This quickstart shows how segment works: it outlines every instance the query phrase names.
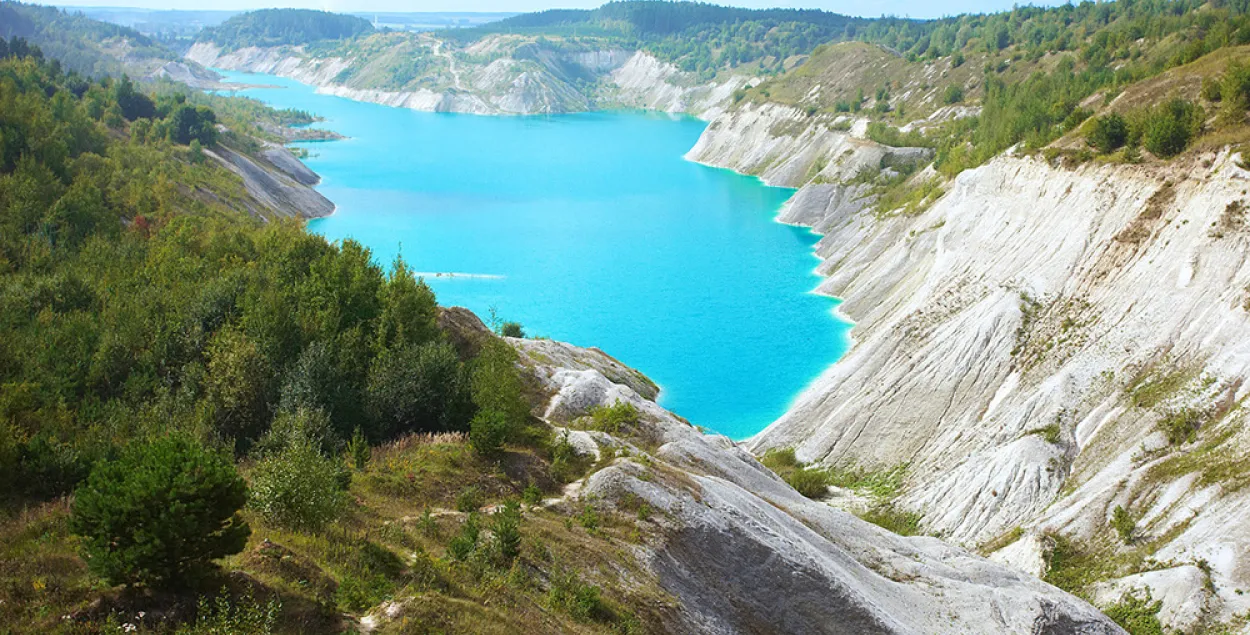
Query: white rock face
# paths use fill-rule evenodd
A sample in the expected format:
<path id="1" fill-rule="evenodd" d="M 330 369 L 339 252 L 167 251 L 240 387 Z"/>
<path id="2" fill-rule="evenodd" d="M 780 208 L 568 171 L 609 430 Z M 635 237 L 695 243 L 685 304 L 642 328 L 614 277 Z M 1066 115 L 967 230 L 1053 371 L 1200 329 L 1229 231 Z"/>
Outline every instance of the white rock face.
<path id="1" fill-rule="evenodd" d="M 590 477 L 578 495 L 604 505 L 641 500 L 663 512 L 663 540 L 643 548 L 643 557 L 663 588 L 681 603 L 670 627 L 673 632 L 726 633 L 765 632 L 852 634 L 873 633 L 1055 633 L 1123 633 L 1088 604 L 1035 579 L 931 538 L 902 538 L 827 505 L 804 498 L 725 437 L 703 435 L 638 394 L 630 385 L 609 381 L 608 376 L 627 378 L 637 374 L 600 353 L 556 343 L 509 339 L 551 398 L 544 411 L 563 409 L 570 418 L 619 399 L 635 404 L 654 431 L 658 448 L 647 462 L 625 457 Z M 618 440 L 634 457 L 646 451 Z"/>
<path id="2" fill-rule="evenodd" d="M 670 64 L 661 63 L 649 54 L 614 49 L 563 54 L 530 46 L 512 57 L 499 57 L 481 65 L 455 61 L 451 53 L 443 52 L 444 43 L 432 40 L 431 53 L 452 60 L 451 78 L 445 88 L 392 91 L 367 88 L 340 81 L 341 74 L 365 62 L 337 57 L 317 58 L 309 56 L 302 47 L 244 48 L 228 52 L 211 43 L 197 42 L 187 53 L 185 58 L 205 67 L 280 75 L 317 87 L 318 92 L 361 101 L 430 112 L 454 112 L 485 115 L 517 115 L 585 112 L 604 106 L 640 108 L 708 117 L 718 114 L 736 90 L 753 80 L 740 76 L 702 84 Z M 492 57 L 500 53 L 498 38 L 487 38 L 465 50 L 469 54 Z M 579 86 L 577 79 L 601 79 L 607 88 L 592 96 Z"/>
<path id="3" fill-rule="evenodd" d="M 1193 564 L 1134 575 L 1095 585 L 1095 600 L 1101 604 L 1108 605 L 1118 602 L 1127 594 L 1137 594 L 1140 598 L 1144 592 L 1149 592 L 1151 599 L 1163 603 L 1158 616 L 1162 622 L 1182 632 L 1191 633 L 1201 626 L 1202 619 L 1208 610 L 1212 595 L 1206 587 L 1207 575 Z"/>
<path id="4" fill-rule="evenodd" d="M 812 226 L 825 235 L 816 248 L 826 280 L 818 290 L 844 299 L 838 310 L 856 322 L 853 349 L 811 385 L 788 413 L 751 442 L 753 451 L 795 446 L 799 459 L 882 468 L 909 464 L 902 507 L 923 513 L 925 530 L 966 545 L 980 545 L 1017 527 L 1057 532 L 1078 540 L 1114 540 L 1108 521 L 1116 505 L 1131 511 L 1144 540 L 1168 539 L 1152 557 L 1162 562 L 1209 563 L 1216 596 L 1204 606 L 1210 620 L 1227 621 L 1250 605 L 1236 590 L 1250 587 L 1250 493 L 1200 471 L 1229 465 L 1232 474 L 1245 473 L 1233 462 L 1247 450 L 1241 411 L 1223 414 L 1245 395 L 1250 363 L 1250 261 L 1250 231 L 1242 210 L 1250 200 L 1250 174 L 1226 151 L 1164 165 L 1055 167 L 1038 158 L 1005 156 L 956 177 L 933 207 L 915 216 L 870 214 L 847 187 L 813 178 L 813 166 L 855 139 L 782 105 L 748 106 L 714 120 L 690 158 L 751 173 L 781 185 L 802 186 L 781 219 Z M 1202 413 L 1200 438 L 1214 444 L 1206 458 L 1178 464 L 1200 444 L 1172 446 L 1157 426 L 1161 418 L 1188 409 Z M 1180 377 L 1143 407 L 1127 393 L 1160 377 Z M 1039 571 L 1036 546 L 1020 546 L 1025 553 L 1001 556 L 1033 574 Z M 1165 615 L 1184 627 L 1182 611 Z"/>

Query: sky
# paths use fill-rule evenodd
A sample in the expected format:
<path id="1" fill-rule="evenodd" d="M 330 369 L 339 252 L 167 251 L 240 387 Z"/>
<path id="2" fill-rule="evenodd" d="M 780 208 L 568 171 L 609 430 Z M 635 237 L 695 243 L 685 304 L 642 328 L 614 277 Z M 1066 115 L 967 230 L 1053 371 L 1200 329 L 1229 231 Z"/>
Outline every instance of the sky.
<path id="1" fill-rule="evenodd" d="M 475 11 L 524 12 L 555 8 L 595 8 L 607 0 L 211 0 L 192 4 L 184 0 L 71 0 L 60 6 L 132 7 L 160 9 L 218 9 L 229 10 L 289 7 L 321 9 L 340 12 L 390 11 L 395 12 L 470 12 Z M 851 15 L 874 17 L 885 15 L 919 18 L 932 18 L 971 12 L 991 12 L 1011 9 L 1014 4 L 1031 4 L 1024 0 L 900 0 L 715 0 L 716 4 L 761 8 L 816 8 Z M 1057 4 L 1040 1 L 1033 4 Z"/>

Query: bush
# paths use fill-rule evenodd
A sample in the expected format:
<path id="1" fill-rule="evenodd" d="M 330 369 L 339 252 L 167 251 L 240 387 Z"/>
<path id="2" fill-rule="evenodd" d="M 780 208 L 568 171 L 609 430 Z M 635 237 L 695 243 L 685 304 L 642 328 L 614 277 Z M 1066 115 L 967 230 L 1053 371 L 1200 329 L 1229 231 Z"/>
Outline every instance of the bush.
<path id="1" fill-rule="evenodd" d="M 1124 146 L 1128 139 L 1128 125 L 1124 118 L 1115 112 L 1095 118 L 1092 122 L 1087 137 L 1087 143 L 1102 154 L 1108 154 Z"/>
<path id="2" fill-rule="evenodd" d="M 347 451 L 353 466 L 357 470 L 363 470 L 367 467 L 372 455 L 371 448 L 361 429 L 357 427 L 347 447 Z"/>
<path id="3" fill-rule="evenodd" d="M 211 601 L 206 597 L 200 599 L 195 624 L 179 628 L 176 635 L 268 635 L 274 632 L 281 610 L 281 602 L 276 598 L 262 604 L 257 601 L 250 591 L 238 598 L 232 599 L 223 588 L 220 594 Z"/>
<path id="4" fill-rule="evenodd" d="M 1152 601 L 1151 595 L 1148 590 L 1143 596 L 1132 593 L 1124 595 L 1119 602 L 1107 608 L 1105 614 L 1132 635 L 1163 635 L 1165 631 L 1157 615 L 1162 607 L 1162 601 Z"/>
<path id="5" fill-rule="evenodd" d="M 964 97 L 965 97 L 963 88 L 957 85 L 948 85 L 945 90 L 943 98 L 944 103 L 950 105 L 956 104 L 964 101 Z"/>
<path id="6" fill-rule="evenodd" d="M 1201 107 L 1191 102 L 1181 99 L 1174 99 L 1149 111 L 1145 118 L 1142 135 L 1142 143 L 1151 153 L 1161 158 L 1170 158 L 1184 151 L 1192 140 L 1201 130 L 1204 117 Z"/>
<path id="7" fill-rule="evenodd" d="M 481 492 L 476 486 L 467 486 L 458 493 L 456 499 L 456 510 L 465 513 L 470 513 L 478 511 L 483 506 L 483 500 Z"/>
<path id="8" fill-rule="evenodd" d="M 100 463 L 75 493 L 71 517 L 71 531 L 82 538 L 84 555 L 90 569 L 112 584 L 144 584 L 157 587 L 180 586 L 205 569 L 211 560 L 242 551 L 251 530 L 238 514 L 247 499 L 247 487 L 228 458 L 204 449 L 197 441 L 181 436 L 170 436 L 147 443 L 131 445 L 118 460 Z"/>
<path id="9" fill-rule="evenodd" d="M 491 528 L 492 534 L 491 551 L 496 563 L 506 567 L 519 555 L 521 539 L 520 529 L 521 515 L 519 503 L 513 501 L 509 501 L 492 515 L 492 523 Z"/>
<path id="10" fill-rule="evenodd" d="M 810 498 L 820 498 L 828 493 L 828 474 L 823 470 L 816 468 L 797 468 L 784 478 L 794 489 L 804 496 Z"/>
<path id="11" fill-rule="evenodd" d="M 615 435 L 619 435 L 622 431 L 626 431 L 638 425 L 640 418 L 640 414 L 636 407 L 629 403 L 618 400 L 611 406 L 600 406 L 593 409 L 591 413 L 591 424 L 593 429 Z"/>
<path id="12" fill-rule="evenodd" d="M 386 353 L 371 372 L 369 378 L 370 408 L 375 425 L 374 438 L 385 439 L 411 432 L 435 432 L 464 430 L 472 417 L 473 410 L 467 378 L 454 348 L 445 341 L 420 345 L 407 345 Z"/>
<path id="13" fill-rule="evenodd" d="M 521 324 L 514 322 L 505 322 L 501 328 L 501 335 L 505 337 L 516 338 L 524 338 L 525 334 Z"/>
<path id="14" fill-rule="evenodd" d="M 480 536 L 477 513 L 471 512 L 462 526 L 460 534 L 452 538 L 448 545 L 448 554 L 454 561 L 465 561 L 476 551 Z"/>
<path id="15" fill-rule="evenodd" d="M 346 504 L 346 487 L 349 477 L 340 461 L 320 454 L 313 438 L 296 438 L 279 452 L 270 456 L 257 465 L 253 477 L 251 505 L 268 521 L 282 527 L 300 531 L 317 532 L 338 518 Z"/>
<path id="16" fill-rule="evenodd" d="M 504 443 L 508 438 L 511 427 L 507 418 L 503 413 L 493 409 L 479 411 L 470 423 L 469 440 L 469 445 L 478 454 L 486 457 L 497 455 L 502 449 Z"/>
<path id="17" fill-rule="evenodd" d="M 553 575 L 549 592 L 549 601 L 555 608 L 565 611 L 576 620 L 586 622 L 593 620 L 605 620 L 612 614 L 601 598 L 601 592 L 599 588 L 581 581 L 575 573 L 570 571 L 561 571 Z"/>

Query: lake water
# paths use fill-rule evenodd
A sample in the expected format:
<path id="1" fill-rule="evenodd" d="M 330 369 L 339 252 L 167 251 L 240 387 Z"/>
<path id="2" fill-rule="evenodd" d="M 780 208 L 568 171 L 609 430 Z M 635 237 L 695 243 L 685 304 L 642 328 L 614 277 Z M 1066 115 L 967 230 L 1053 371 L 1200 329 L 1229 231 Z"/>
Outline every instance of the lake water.
<path id="1" fill-rule="evenodd" d="M 380 264 L 389 264 L 399 252 L 416 272 L 470 274 L 483 277 L 426 277 L 442 304 L 466 306 L 486 319 L 492 306 L 502 319 L 521 322 L 527 334 L 600 348 L 662 385 L 661 403 L 696 424 L 741 439 L 757 433 L 782 414 L 801 390 L 847 349 L 849 325 L 833 316 L 835 301 L 809 292 L 819 283 L 812 248 L 818 237 L 804 229 L 778 224 L 773 218 L 793 190 L 763 186 L 759 180 L 683 160 L 707 124 L 692 118 L 632 112 L 523 117 L 489 117 L 415 112 L 317 94 L 312 88 L 280 77 L 226 72 L 232 81 L 275 86 L 241 91 L 277 107 L 302 109 L 325 118 L 319 125 L 350 137 L 342 141 L 301 144 L 313 153 L 306 163 L 324 178 L 319 190 L 339 207 L 333 216 L 309 222 L 309 229 L 334 240 L 352 237 L 371 248 Z"/>

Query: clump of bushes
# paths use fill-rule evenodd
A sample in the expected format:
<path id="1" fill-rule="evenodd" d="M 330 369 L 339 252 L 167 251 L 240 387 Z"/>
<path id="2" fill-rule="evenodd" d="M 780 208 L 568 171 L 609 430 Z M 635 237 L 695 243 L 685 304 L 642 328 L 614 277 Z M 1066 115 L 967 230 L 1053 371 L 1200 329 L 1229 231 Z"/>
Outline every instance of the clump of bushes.
<path id="1" fill-rule="evenodd" d="M 1142 128 L 1142 145 L 1153 154 L 1161 158 L 1170 158 L 1184 151 L 1192 140 L 1201 132 L 1205 117 L 1204 109 L 1192 102 L 1177 98 L 1151 109 L 1145 113 Z"/>
<path id="2" fill-rule="evenodd" d="M 777 474 L 799 493 L 809 498 L 819 498 L 827 494 L 830 483 L 830 475 L 828 470 L 807 466 L 798 460 L 794 448 L 784 448 L 768 450 L 760 460 L 762 464 Z"/>
<path id="3" fill-rule="evenodd" d="M 262 460 L 253 471 L 253 484 L 250 505 L 273 524 L 298 531 L 319 532 L 339 517 L 347 504 L 346 489 L 351 477 L 343 462 L 336 458 L 322 454 L 318 446 L 317 439 L 305 432 L 293 434 L 285 445 Z"/>
<path id="4" fill-rule="evenodd" d="M 237 514 L 247 500 L 247 488 L 230 458 L 204 448 L 192 438 L 176 435 L 129 446 L 118 459 L 97 464 L 84 484 L 76 490 L 71 515 L 71 530 L 82 539 L 84 556 L 91 571 L 113 584 L 142 584 L 155 587 L 180 586 L 204 573 L 212 560 L 242 551 L 251 532 L 248 524 Z"/>
<path id="5" fill-rule="evenodd" d="M 618 400 L 611 406 L 601 406 L 594 408 L 591 412 L 591 428 L 609 434 L 618 435 L 637 426 L 640 420 L 640 412 L 630 403 Z"/>
<path id="6" fill-rule="evenodd" d="M 1158 616 L 1162 606 L 1162 601 L 1154 601 L 1148 589 L 1144 594 L 1138 593 L 1127 593 L 1117 603 L 1112 605 L 1105 610 L 1106 615 L 1132 635 L 1163 635 L 1165 632 Z"/>
<path id="7" fill-rule="evenodd" d="M 1117 112 L 1093 118 L 1086 138 L 1089 145 L 1101 153 L 1108 154 L 1117 150 L 1127 144 L 1129 132 L 1127 121 Z"/>

